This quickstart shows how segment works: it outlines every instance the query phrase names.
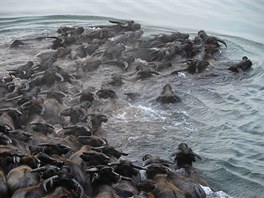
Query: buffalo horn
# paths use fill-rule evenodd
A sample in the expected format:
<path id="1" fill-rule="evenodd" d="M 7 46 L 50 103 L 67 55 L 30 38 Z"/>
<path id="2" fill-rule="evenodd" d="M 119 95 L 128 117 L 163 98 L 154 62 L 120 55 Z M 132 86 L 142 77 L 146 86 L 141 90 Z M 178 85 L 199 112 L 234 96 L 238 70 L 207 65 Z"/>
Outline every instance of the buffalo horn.
<path id="1" fill-rule="evenodd" d="M 24 96 L 22 95 L 17 96 L 12 98 L 5 99 L 6 103 L 7 102 L 15 100 L 20 99 Z"/>
<path id="2" fill-rule="evenodd" d="M 43 187 L 46 192 L 48 192 L 47 187 L 47 185 L 50 181 L 52 186 L 53 183 L 53 180 L 59 178 L 59 177 L 60 176 L 57 175 L 53 176 L 43 181 Z"/>
<path id="3" fill-rule="evenodd" d="M 60 81 L 63 82 L 64 80 L 64 78 L 60 73 L 56 72 L 55 75 L 56 77 L 60 78 Z"/>
<path id="4" fill-rule="evenodd" d="M 3 108 L 5 109 L 0 109 L 0 113 L 2 113 L 12 111 L 16 111 L 16 113 L 17 113 L 21 115 L 22 115 L 22 112 L 20 111 L 16 108 Z"/>
<path id="5" fill-rule="evenodd" d="M 223 44 L 227 47 L 227 44 L 225 43 L 226 42 L 221 39 L 218 39 L 217 37 L 217 41 Z"/>
<path id="6" fill-rule="evenodd" d="M 132 164 L 132 167 L 137 169 L 146 170 L 147 170 L 147 169 L 141 166 L 136 165 Z"/>

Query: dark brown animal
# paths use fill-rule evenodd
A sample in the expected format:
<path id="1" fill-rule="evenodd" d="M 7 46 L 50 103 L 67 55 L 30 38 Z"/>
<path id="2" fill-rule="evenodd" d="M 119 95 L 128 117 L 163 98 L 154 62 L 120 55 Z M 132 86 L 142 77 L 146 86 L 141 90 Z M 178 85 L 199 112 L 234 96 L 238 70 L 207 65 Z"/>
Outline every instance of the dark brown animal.
<path id="1" fill-rule="evenodd" d="M 245 71 L 249 70 L 251 68 L 252 64 L 252 63 L 248 57 L 244 56 L 240 62 L 229 67 L 228 70 L 233 71 L 231 72 L 243 73 Z"/>
<path id="2" fill-rule="evenodd" d="M 220 46 L 218 42 L 219 42 L 225 45 L 225 47 L 227 47 L 226 43 L 223 40 L 213 36 L 208 36 L 204 30 L 200 30 L 198 33 L 198 37 L 201 38 L 204 43 L 204 44 L 208 44 L 215 45 L 217 47 L 219 47 Z"/>
<path id="3" fill-rule="evenodd" d="M 152 197 L 167 198 L 185 198 L 185 194 L 167 178 L 168 169 L 159 164 L 153 164 L 148 167 L 146 173 L 148 180 L 143 181 L 143 183 L 139 184 L 140 189 L 144 191 L 149 193 Z"/>
<path id="4" fill-rule="evenodd" d="M 209 62 L 205 60 L 200 60 L 195 59 L 191 60 L 187 60 L 186 63 L 188 67 L 185 69 L 177 70 L 172 72 L 171 74 L 178 74 L 180 72 L 184 72 L 186 71 L 191 74 L 195 74 L 203 72 L 208 66 L 209 64 Z"/>
<path id="5" fill-rule="evenodd" d="M 200 155 L 192 151 L 192 149 L 185 143 L 181 143 L 178 147 L 179 151 L 176 152 L 172 154 L 171 153 L 171 157 L 175 156 L 174 161 L 177 162 L 177 166 L 180 170 L 180 168 L 192 167 L 192 163 L 195 162 L 195 157 L 202 159 Z"/>
<path id="6" fill-rule="evenodd" d="M 179 97 L 173 93 L 171 85 L 167 84 L 163 87 L 163 89 L 159 97 L 157 98 L 156 99 L 157 102 L 164 104 L 172 103 L 181 102 L 181 101 L 180 97 Z"/>

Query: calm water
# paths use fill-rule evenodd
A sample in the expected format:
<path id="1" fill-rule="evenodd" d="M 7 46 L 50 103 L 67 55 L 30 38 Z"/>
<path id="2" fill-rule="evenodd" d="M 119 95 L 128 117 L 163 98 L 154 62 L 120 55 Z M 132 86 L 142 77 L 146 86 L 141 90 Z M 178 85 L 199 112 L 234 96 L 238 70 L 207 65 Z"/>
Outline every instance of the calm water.
<path id="1" fill-rule="evenodd" d="M 145 36 L 160 32 L 168 33 L 172 31 L 179 31 L 191 33 L 191 38 L 198 30 L 203 29 L 212 34 L 220 37 L 226 41 L 228 48 L 223 48 L 221 57 L 218 64 L 211 63 L 212 71 L 220 75 L 202 75 L 179 79 L 171 78 L 156 78 L 146 83 L 139 82 L 133 83 L 127 82 L 121 91 L 141 91 L 150 93 L 135 103 L 131 104 L 122 99 L 116 111 L 111 113 L 111 119 L 104 127 L 108 131 L 107 138 L 115 145 L 129 152 L 132 159 L 138 159 L 147 152 L 161 156 L 165 158 L 175 149 L 180 142 L 187 142 L 192 148 L 203 156 L 203 161 L 194 164 L 203 176 L 219 189 L 225 191 L 231 196 L 244 198 L 263 197 L 264 187 L 264 138 L 263 134 L 264 100 L 264 25 L 264 0 L 218 1 L 202 0 L 196 1 L 156 0 L 78 0 L 72 1 L 64 0 L 51 1 L 23 0 L 0 0 L 0 72 L 4 73 L 5 69 L 14 67 L 34 58 L 37 52 L 47 46 L 35 46 L 30 50 L 10 50 L 7 45 L 16 38 L 47 34 L 55 34 L 56 29 L 61 25 L 85 26 L 101 24 L 107 24 L 108 18 L 127 19 L 132 19 L 142 23 Z M 160 93 L 162 85 L 169 82 L 177 93 L 183 97 L 183 103 L 178 105 L 159 106 L 151 101 Z M 239 61 L 245 54 L 253 61 L 253 68 L 240 82 L 236 76 L 225 70 L 230 62 Z M 98 88 L 102 83 L 95 72 L 91 80 Z"/>

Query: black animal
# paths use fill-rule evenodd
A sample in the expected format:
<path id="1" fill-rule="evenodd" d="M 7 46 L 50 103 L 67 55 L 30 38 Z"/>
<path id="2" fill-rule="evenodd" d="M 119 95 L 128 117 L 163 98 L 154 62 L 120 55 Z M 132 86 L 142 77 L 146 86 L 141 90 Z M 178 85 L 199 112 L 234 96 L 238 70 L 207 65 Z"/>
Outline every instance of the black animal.
<path id="1" fill-rule="evenodd" d="M 161 103 L 164 104 L 172 103 L 181 102 L 181 98 L 176 95 L 173 93 L 171 85 L 167 84 L 163 87 L 163 88 L 162 92 L 158 98 L 156 98 L 156 101 Z"/>
<path id="2" fill-rule="evenodd" d="M 220 46 L 218 42 L 219 42 L 225 45 L 226 48 L 227 46 L 227 44 L 223 40 L 213 36 L 208 36 L 206 32 L 204 30 L 200 30 L 198 33 L 198 37 L 201 39 L 204 44 L 208 44 L 215 45 L 217 47 L 219 47 Z"/>
<path id="3" fill-rule="evenodd" d="M 185 168 L 192 167 L 192 163 L 195 162 L 195 157 L 202 159 L 200 155 L 192 151 L 192 149 L 185 143 L 181 143 L 178 147 L 179 151 L 175 152 L 176 153 L 171 154 L 171 157 L 175 156 L 174 161 L 177 162 L 177 166 L 180 170 L 180 168 Z"/>
<path id="4" fill-rule="evenodd" d="M 178 74 L 180 72 L 184 72 L 186 71 L 191 74 L 195 74 L 203 72 L 208 66 L 209 64 L 209 62 L 204 60 L 199 60 L 196 59 L 192 60 L 187 60 L 186 63 L 188 66 L 186 69 L 177 70 L 171 73 L 172 74 Z"/>
<path id="5" fill-rule="evenodd" d="M 247 58 L 249 57 L 245 56 L 241 58 L 243 59 L 238 63 L 230 66 L 228 69 L 229 70 L 233 72 L 242 73 L 245 71 L 249 70 L 251 68 L 252 64 L 251 60 Z"/>

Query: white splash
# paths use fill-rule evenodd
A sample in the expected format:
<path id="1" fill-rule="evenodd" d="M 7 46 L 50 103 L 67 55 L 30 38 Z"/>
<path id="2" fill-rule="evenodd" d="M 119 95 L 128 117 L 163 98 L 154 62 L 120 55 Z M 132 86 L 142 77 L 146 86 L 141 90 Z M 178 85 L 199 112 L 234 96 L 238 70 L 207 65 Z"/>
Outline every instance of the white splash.
<path id="1" fill-rule="evenodd" d="M 186 78 L 186 74 L 182 72 L 178 72 L 178 76 L 181 78 Z"/>
<path id="2" fill-rule="evenodd" d="M 153 108 L 140 105 L 134 106 L 135 105 L 130 105 L 130 106 L 119 109 L 116 113 L 115 111 L 115 119 L 116 119 L 122 122 L 134 121 L 143 122 L 148 122 L 165 121 L 166 119 L 166 117 L 162 115 L 162 112 L 158 110 L 153 109 Z"/>
<path id="3" fill-rule="evenodd" d="M 199 185 L 202 187 L 206 194 L 206 198 L 232 198 L 231 196 L 222 191 L 213 192 L 210 187 Z"/>
<path id="4" fill-rule="evenodd" d="M 150 135 L 147 134 L 139 136 L 128 137 L 128 143 L 131 144 L 141 142 L 152 141 L 155 137 L 154 135 Z"/>

